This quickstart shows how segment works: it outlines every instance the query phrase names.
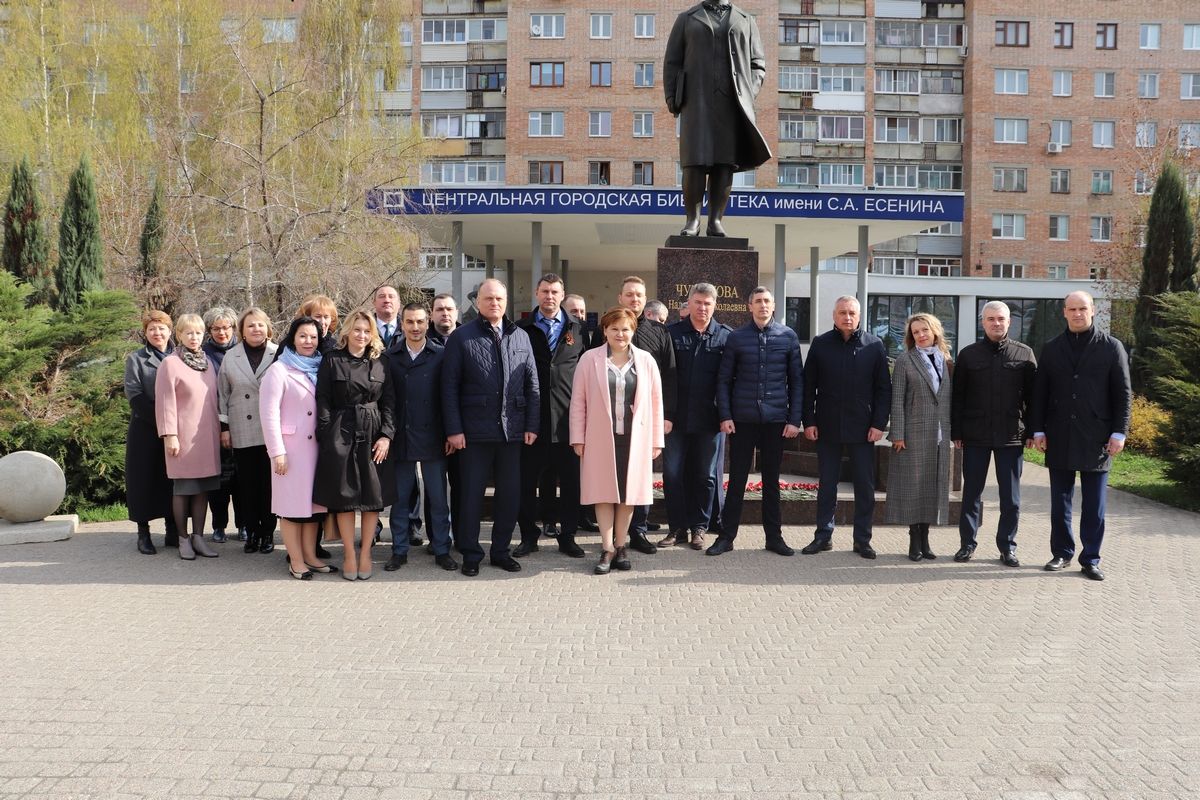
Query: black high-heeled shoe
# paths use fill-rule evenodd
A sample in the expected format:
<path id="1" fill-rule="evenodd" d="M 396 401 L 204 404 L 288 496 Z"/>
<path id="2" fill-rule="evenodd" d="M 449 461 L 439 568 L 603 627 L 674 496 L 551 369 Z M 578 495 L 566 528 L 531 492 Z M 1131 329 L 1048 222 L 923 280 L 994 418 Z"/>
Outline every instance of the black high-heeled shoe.
<path id="1" fill-rule="evenodd" d="M 918 562 L 922 560 L 921 544 L 920 537 L 920 525 L 910 525 L 909 530 L 909 538 L 908 559 L 914 562 Z"/>

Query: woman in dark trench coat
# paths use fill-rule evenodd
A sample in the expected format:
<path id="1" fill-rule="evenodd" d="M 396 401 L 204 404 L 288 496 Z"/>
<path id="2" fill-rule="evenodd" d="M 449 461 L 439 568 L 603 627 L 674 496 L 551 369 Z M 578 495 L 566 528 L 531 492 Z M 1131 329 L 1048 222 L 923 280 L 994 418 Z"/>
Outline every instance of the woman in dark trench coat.
<path id="1" fill-rule="evenodd" d="M 160 517 L 166 520 L 165 547 L 178 547 L 176 527 L 171 514 L 172 482 L 167 476 L 164 449 L 158 434 L 155 412 L 155 388 L 158 366 L 171 349 L 172 319 L 163 311 L 147 311 L 142 317 L 143 335 L 148 344 L 127 356 L 124 375 L 124 391 L 131 408 L 126 445 L 125 474 L 128 518 L 137 525 L 137 547 L 140 554 L 152 555 L 157 552 L 151 540 L 149 522 Z"/>
<path id="2" fill-rule="evenodd" d="M 388 451 L 395 432 L 393 387 L 385 361 L 380 359 L 383 348 L 373 317 L 364 311 L 351 313 L 342 327 L 338 348 L 326 354 L 318 370 L 316 390 L 318 452 L 313 500 L 336 514 L 337 528 L 343 543 L 345 558 L 342 574 L 348 580 L 371 578 L 371 551 L 379 512 L 394 501 L 394 478 Z M 360 546 L 357 554 L 354 547 L 355 512 L 361 512 Z"/>

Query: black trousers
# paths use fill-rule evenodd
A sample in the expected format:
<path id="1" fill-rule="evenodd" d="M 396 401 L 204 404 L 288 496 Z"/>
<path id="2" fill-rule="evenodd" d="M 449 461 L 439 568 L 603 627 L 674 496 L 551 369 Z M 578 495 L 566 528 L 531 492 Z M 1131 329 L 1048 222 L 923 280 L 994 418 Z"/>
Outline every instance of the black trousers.
<path id="1" fill-rule="evenodd" d="M 273 536 L 277 520 L 276 516 L 271 513 L 271 462 L 265 445 L 233 449 L 236 468 L 237 490 L 241 493 L 245 525 L 248 535 L 260 537 Z"/>
<path id="2" fill-rule="evenodd" d="M 579 460 L 569 443 L 544 441 L 540 437 L 533 446 L 522 446 L 521 455 L 520 508 L 518 516 L 522 542 L 536 545 L 540 532 L 537 526 L 539 512 L 556 505 L 562 534 L 573 537 L 578 530 L 580 485 Z M 561 498 L 557 505 L 553 503 L 555 478 L 561 487 Z M 552 512 L 540 514 L 543 521 L 553 520 Z M 539 506 L 539 488 L 541 492 L 541 505 Z"/>
<path id="3" fill-rule="evenodd" d="M 492 505 L 493 526 L 490 553 L 492 560 L 510 558 L 510 547 L 519 507 L 521 450 L 525 445 L 521 442 L 468 442 L 467 447 L 458 452 L 461 488 L 458 510 L 457 543 L 466 563 L 479 563 L 485 554 L 479 542 L 483 502 L 490 477 L 495 488 Z"/>
<path id="4" fill-rule="evenodd" d="M 815 538 L 825 541 L 831 541 L 834 528 L 840 467 L 843 449 L 848 450 L 851 464 L 855 499 L 854 509 L 853 542 L 860 544 L 868 544 L 872 536 L 872 525 L 875 502 L 874 444 L 866 441 L 851 443 L 830 442 L 821 437 L 817 443 L 819 481 Z"/>
<path id="5" fill-rule="evenodd" d="M 729 485 L 722 514 L 723 536 L 731 541 L 736 538 L 740 524 L 747 481 L 755 449 L 760 452 L 759 462 L 763 485 L 762 524 L 768 541 L 782 539 L 779 479 L 782 456 L 784 423 L 753 424 L 736 421 L 736 432 L 728 436 L 731 457 Z"/>

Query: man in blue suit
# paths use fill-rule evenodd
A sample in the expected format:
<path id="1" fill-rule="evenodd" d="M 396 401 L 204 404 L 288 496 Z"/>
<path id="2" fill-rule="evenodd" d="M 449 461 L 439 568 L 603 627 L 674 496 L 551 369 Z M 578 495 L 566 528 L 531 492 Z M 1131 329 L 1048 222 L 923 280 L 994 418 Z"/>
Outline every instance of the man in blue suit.
<path id="1" fill-rule="evenodd" d="M 875 498 L 874 471 L 874 446 L 884 436 L 891 405 L 891 386 L 886 349 L 879 338 L 860 329 L 860 303 L 853 296 L 842 296 L 836 300 L 833 314 L 834 329 L 815 338 L 811 344 L 804 370 L 804 432 L 806 438 L 817 443 L 819 478 L 816 531 L 812 542 L 800 551 L 806 555 L 831 550 L 841 458 L 844 450 L 849 451 L 853 475 L 855 502 L 853 550 L 867 560 L 876 558 L 876 553 L 870 545 Z"/>

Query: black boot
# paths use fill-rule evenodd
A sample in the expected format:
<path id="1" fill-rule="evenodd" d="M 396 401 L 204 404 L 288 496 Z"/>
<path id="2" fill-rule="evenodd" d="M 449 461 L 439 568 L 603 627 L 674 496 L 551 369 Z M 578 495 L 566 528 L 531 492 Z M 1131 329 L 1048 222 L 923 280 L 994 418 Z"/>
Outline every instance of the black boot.
<path id="1" fill-rule="evenodd" d="M 243 551 L 247 554 L 257 552 L 259 547 L 259 535 L 257 530 L 253 528 L 249 528 L 247 531 L 247 536 L 246 541 L 243 547 Z"/>
<path id="2" fill-rule="evenodd" d="M 933 560 L 938 557 L 931 551 L 929 539 L 930 533 L 930 524 L 922 524 L 920 541 L 921 545 L 921 554 L 924 559 L 929 560 Z"/>
<path id="3" fill-rule="evenodd" d="M 177 548 L 179 544 L 179 540 L 177 527 L 172 519 L 167 519 L 165 523 L 165 530 L 164 547 L 173 547 Z"/>
<path id="4" fill-rule="evenodd" d="M 264 554 L 270 554 L 274 549 L 274 525 L 272 524 L 269 530 L 260 532 L 258 543 L 259 545 L 258 552 Z"/>
<path id="5" fill-rule="evenodd" d="M 921 525 L 915 524 L 909 527 L 909 541 L 908 557 L 911 561 L 916 562 L 922 561 L 921 542 Z"/>
<path id="6" fill-rule="evenodd" d="M 155 555 L 157 551 L 151 539 L 148 523 L 139 523 L 137 534 L 137 548 L 139 553 L 145 555 Z"/>

